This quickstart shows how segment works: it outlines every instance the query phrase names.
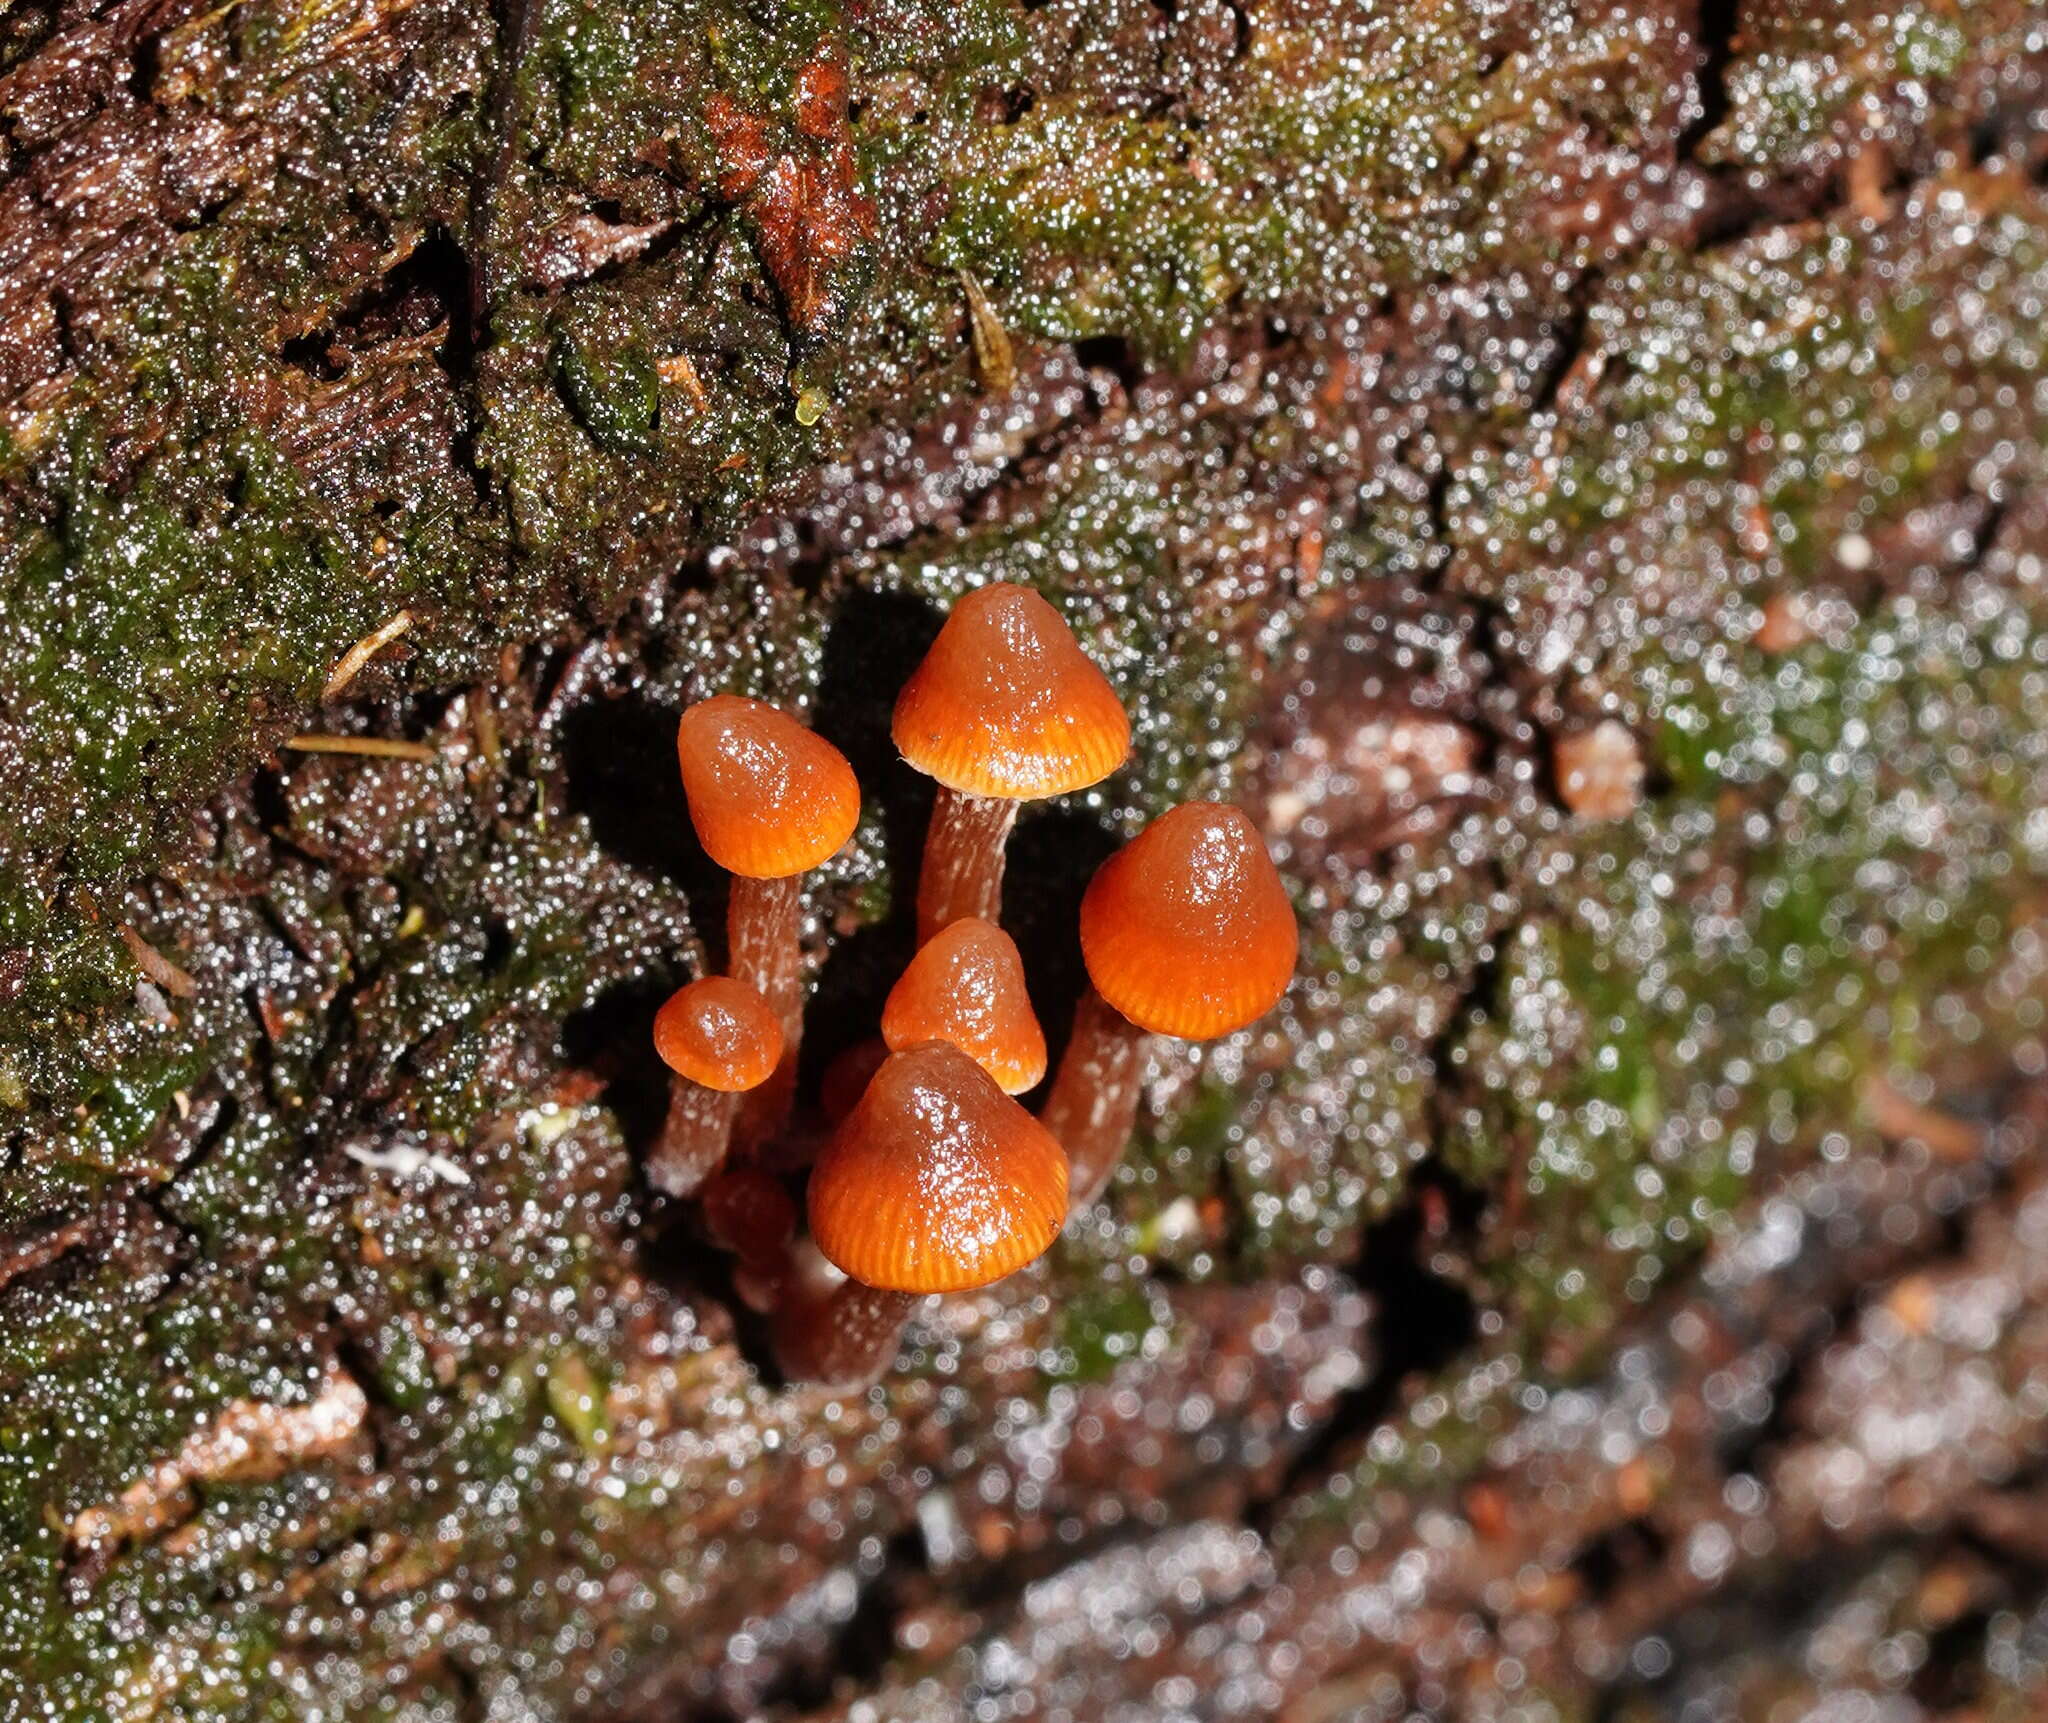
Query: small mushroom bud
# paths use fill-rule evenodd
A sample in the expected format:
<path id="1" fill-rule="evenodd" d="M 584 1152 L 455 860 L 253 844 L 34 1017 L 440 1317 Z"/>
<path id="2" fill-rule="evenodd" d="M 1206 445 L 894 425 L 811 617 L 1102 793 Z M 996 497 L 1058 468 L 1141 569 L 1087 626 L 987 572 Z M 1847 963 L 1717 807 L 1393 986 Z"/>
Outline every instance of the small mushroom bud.
<path id="1" fill-rule="evenodd" d="M 996 1281 L 1040 1256 L 1055 1239 L 1066 1214 L 1067 1162 L 1059 1144 L 965 1053 L 934 1041 L 890 1056 L 823 1151 L 811 1174 L 808 1197 L 811 1232 L 821 1252 L 840 1270 L 868 1287 L 914 1294 L 973 1289 Z"/>
<path id="2" fill-rule="evenodd" d="M 1030 1004 L 1021 958 L 1011 938 L 986 920 L 971 916 L 948 924 L 918 951 L 890 993 L 882 1017 L 883 1038 L 893 1052 L 929 1041 L 946 1041 L 974 1058 L 1006 1094 L 1016 1095 L 1034 1086 L 1046 1074 L 1046 1041 Z"/>
<path id="3" fill-rule="evenodd" d="M 927 836 L 917 895 L 920 943 L 953 920 L 972 916 L 995 922 L 999 915 L 1005 844 L 1020 801 L 1068 793 L 1098 782 L 1121 765 L 1130 748 L 1129 722 L 1111 687 L 1050 603 L 1028 588 L 997 583 L 969 593 L 956 604 L 928 653 L 897 697 L 891 732 L 904 759 L 940 784 Z"/>
<path id="4" fill-rule="evenodd" d="M 1074 1029 L 1040 1119 L 1069 1153 L 1072 1202 L 1078 1210 L 1097 1196 L 1129 1142 L 1140 1094 L 1142 1041 L 1147 1032 L 1198 1040 L 1231 1033 L 1262 1016 L 1284 994 L 1298 959 L 1299 934 L 1284 887 L 1253 825 L 1239 809 L 1198 801 L 1168 811 L 1099 869 L 1083 898 L 1080 921 L 1083 954 L 1092 984 L 1077 1009 Z"/>
<path id="5" fill-rule="evenodd" d="M 693 825 L 710 858 L 734 876 L 728 915 L 728 968 L 733 976 L 756 987 L 783 1025 L 782 1063 L 748 1110 L 753 1138 L 771 1133 L 786 1115 L 801 1031 L 801 875 L 843 848 L 859 821 L 859 789 L 851 768 L 836 748 L 772 705 L 732 696 L 716 696 L 691 706 L 677 729 L 679 765 Z"/>
<path id="6" fill-rule="evenodd" d="M 783 1026 L 760 993 L 747 983 L 726 977 L 706 977 L 683 987 L 662 1006 L 654 1022 L 655 1050 L 674 1073 L 667 1121 L 649 1164 L 650 1181 L 667 1195 L 686 1196 L 693 1193 L 723 1160 L 740 1094 L 764 1083 L 778 1067 L 784 1048 Z"/>
<path id="7" fill-rule="evenodd" d="M 778 1269 L 795 1234 L 797 1208 L 782 1180 L 761 1169 L 749 1166 L 726 1167 L 704 1185 L 701 1202 L 704 1227 L 714 1242 L 757 1271 Z"/>

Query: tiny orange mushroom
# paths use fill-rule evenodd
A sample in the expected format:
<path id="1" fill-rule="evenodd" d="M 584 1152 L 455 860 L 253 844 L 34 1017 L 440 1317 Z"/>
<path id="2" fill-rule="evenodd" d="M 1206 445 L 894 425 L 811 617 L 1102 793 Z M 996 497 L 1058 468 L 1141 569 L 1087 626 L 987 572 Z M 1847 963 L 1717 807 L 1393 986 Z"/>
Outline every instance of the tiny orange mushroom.
<path id="1" fill-rule="evenodd" d="M 1130 749 L 1130 725 L 1114 691 L 1052 605 L 1028 587 L 993 583 L 961 598 L 896 701 L 891 732 L 901 756 L 940 785 L 927 836 L 918 890 L 918 928 L 921 943 L 953 920 L 974 915 L 994 922 L 999 914 L 1005 843 L 1020 801 L 1068 793 L 1095 784 L 1122 764 Z"/>
<path id="2" fill-rule="evenodd" d="M 784 1039 L 781 1023 L 757 989 L 732 977 L 710 976 L 688 984 L 669 999 L 655 1016 L 654 1037 L 657 1053 L 674 1073 L 711 1090 L 725 1094 L 750 1090 L 766 1080 L 781 1060 Z"/>
<path id="3" fill-rule="evenodd" d="M 741 1093 L 758 1088 L 775 1072 L 785 1050 L 782 1022 L 756 987 L 730 977 L 706 977 L 684 986 L 656 1014 L 653 1033 L 657 1053 L 674 1073 L 668 1117 L 647 1167 L 655 1188 L 674 1196 L 691 1196 L 723 1160 Z"/>
<path id="4" fill-rule="evenodd" d="M 1046 1073 L 1046 1041 L 1030 1002 L 1020 955 L 1010 937 L 985 919 L 969 917 L 949 923 L 918 951 L 888 996 L 882 1018 L 882 1037 L 893 1052 L 929 1041 L 945 1041 L 973 1057 L 1007 1095 L 1016 1095 L 1036 1085 Z"/>

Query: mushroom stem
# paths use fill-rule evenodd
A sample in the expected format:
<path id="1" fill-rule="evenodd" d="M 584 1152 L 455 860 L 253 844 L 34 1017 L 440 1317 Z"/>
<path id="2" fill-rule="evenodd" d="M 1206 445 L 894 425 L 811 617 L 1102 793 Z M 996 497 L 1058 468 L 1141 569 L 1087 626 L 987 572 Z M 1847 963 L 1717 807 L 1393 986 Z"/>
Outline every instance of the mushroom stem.
<path id="1" fill-rule="evenodd" d="M 801 897 L 802 875 L 779 878 L 733 877 L 728 910 L 728 972 L 756 988 L 783 1022 L 786 1038 L 801 1021 Z M 785 1056 L 794 1052 L 794 1041 L 785 1039 Z"/>
<path id="2" fill-rule="evenodd" d="M 1132 1135 L 1142 1088 L 1142 1048 L 1148 1034 L 1113 1008 L 1092 985 L 1077 1006 L 1073 1030 L 1039 1120 L 1067 1152 L 1069 1163 L 1069 1213 L 1076 1213 L 1091 1204 L 1099 1195 L 1121 1159 Z"/>
<path id="3" fill-rule="evenodd" d="M 663 1128 L 647 1162 L 647 1177 L 654 1188 L 671 1197 L 692 1197 L 724 1160 L 742 1097 L 740 1092 L 718 1092 L 681 1075 L 672 1077 L 670 1101 Z"/>
<path id="4" fill-rule="evenodd" d="M 982 796 L 941 785 L 937 791 L 921 865 L 917 900 L 918 940 L 921 945 L 954 921 L 975 916 L 994 923 L 999 920 L 1007 838 L 1016 818 L 1018 803 L 1010 798 Z"/>
<path id="5" fill-rule="evenodd" d="M 757 989 L 781 1021 L 784 1040 L 782 1058 L 772 1076 L 746 1096 L 729 1128 L 742 1150 L 750 1150 L 779 1130 L 788 1118 L 793 1099 L 803 1015 L 801 932 L 802 888 L 801 874 L 780 878 L 733 877 L 728 912 L 728 971 Z"/>
<path id="6" fill-rule="evenodd" d="M 917 1295 L 875 1289 L 838 1273 L 808 1239 L 791 1249 L 770 1330 L 777 1361 L 789 1380 L 811 1382 L 844 1392 L 865 1389 L 885 1373 L 897 1357 L 903 1328 L 921 1300 Z"/>

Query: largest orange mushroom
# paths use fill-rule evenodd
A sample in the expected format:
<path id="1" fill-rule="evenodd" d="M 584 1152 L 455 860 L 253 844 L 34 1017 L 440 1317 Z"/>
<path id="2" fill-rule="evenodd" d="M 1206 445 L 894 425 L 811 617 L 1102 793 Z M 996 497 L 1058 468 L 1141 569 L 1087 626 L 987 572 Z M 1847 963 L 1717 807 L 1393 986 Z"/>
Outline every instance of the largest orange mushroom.
<path id="1" fill-rule="evenodd" d="M 826 1257 L 849 1276 L 871 1287 L 914 1294 L 968 1290 L 992 1283 L 1033 1260 L 1050 1246 L 1066 1216 L 1068 1169 L 1062 1147 L 969 1056 L 947 1042 L 929 1042 L 889 1056 L 825 1148 L 810 1175 L 808 1206 L 813 1237 Z"/>
<path id="2" fill-rule="evenodd" d="M 1130 750 L 1130 724 L 1110 685 L 1052 605 L 1029 588 L 997 583 L 969 593 L 956 604 L 926 656 L 899 694 L 891 728 L 902 757 L 939 783 L 919 879 L 917 914 L 920 943 L 963 916 L 998 920 L 1006 841 L 1021 801 L 1069 793 L 1096 783 L 1120 766 Z"/>
<path id="3" fill-rule="evenodd" d="M 1263 1016 L 1286 990 L 1298 959 L 1298 931 L 1284 887 L 1252 823 L 1236 807 L 1197 801 L 1168 811 L 1099 869 L 1084 897 L 1079 928 L 1090 981 L 1041 1119 L 1069 1154 L 1071 1201 L 1077 1210 L 1099 1195 L 1130 1137 L 1140 1096 L 1142 1045 L 1147 1033 L 1200 1041 L 1229 1033 Z"/>
<path id="4" fill-rule="evenodd" d="M 889 1055 L 825 1148 L 810 1175 L 807 1201 L 814 1251 L 796 1251 L 775 1322 L 777 1351 L 790 1373 L 846 1387 L 874 1379 L 894 1357 L 901 1327 L 921 1296 L 983 1287 L 1030 1263 L 1051 1246 L 1067 1214 L 1067 1162 L 1060 1145 L 967 1054 L 944 1042 L 929 1042 Z"/>

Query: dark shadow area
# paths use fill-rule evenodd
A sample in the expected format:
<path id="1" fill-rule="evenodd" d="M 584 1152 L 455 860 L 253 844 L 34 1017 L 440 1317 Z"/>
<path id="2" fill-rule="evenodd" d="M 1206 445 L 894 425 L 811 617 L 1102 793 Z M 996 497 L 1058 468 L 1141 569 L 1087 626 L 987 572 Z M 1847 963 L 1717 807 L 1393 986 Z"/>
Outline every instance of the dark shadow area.
<path id="1" fill-rule="evenodd" d="M 933 783 L 901 760 L 890 734 L 895 695 L 918 665 L 939 630 L 943 617 L 935 607 L 912 595 L 858 590 L 841 605 L 827 639 L 813 726 L 845 754 L 861 785 L 864 820 L 880 820 L 885 863 L 894 895 L 889 918 L 833 940 L 807 1010 L 801 1094 L 814 1095 L 819 1074 L 836 1054 L 878 1032 L 882 1003 L 914 951 L 914 897 L 923 842 L 933 800 Z"/>
<path id="2" fill-rule="evenodd" d="M 1049 1069 L 1055 1069 L 1071 1029 L 1075 1006 L 1088 982 L 1079 940 L 1079 909 L 1089 880 L 1120 842 L 1087 808 L 1032 804 L 1023 809 L 1008 846 L 1002 923 L 1020 950 L 1031 998 L 1048 1042 Z M 1034 1106 L 1040 1092 L 1022 1098 Z"/>
<path id="3" fill-rule="evenodd" d="M 823 665 L 813 719 L 814 728 L 843 752 L 860 780 L 865 807 L 883 809 L 892 867 L 896 866 L 899 827 L 909 833 L 909 855 L 913 864 L 931 797 L 931 783 L 901 760 L 890 737 L 895 696 L 920 663 L 939 631 L 943 617 L 938 607 L 910 594 L 859 590 L 850 593 L 840 605 L 825 640 Z"/>
<path id="4" fill-rule="evenodd" d="M 445 325 L 446 333 L 436 356 L 452 379 L 463 382 L 474 362 L 475 340 L 468 313 L 470 264 L 464 250 L 446 228 L 436 226 L 398 265 L 370 281 L 358 295 L 319 327 L 284 342 L 280 356 L 318 381 L 335 381 L 346 374 L 355 355 L 400 340 L 414 339 Z"/>
<path id="5" fill-rule="evenodd" d="M 728 878 L 707 856 L 692 829 L 676 772 L 674 712 L 637 694 L 583 700 L 569 710 L 560 727 L 563 797 L 567 811 L 586 819 L 597 842 L 626 865 L 673 883 L 685 893 L 709 962 L 722 967 Z M 667 1104 L 669 1074 L 653 1051 L 652 1018 L 673 988 L 687 978 L 679 951 L 672 970 L 646 974 L 618 984 L 563 1022 L 562 1041 L 567 1059 L 600 1077 L 636 1157 L 658 1133 Z"/>
<path id="6" fill-rule="evenodd" d="M 799 1104 L 808 1108 L 814 1102 L 824 1070 L 840 1053 L 879 1034 L 881 1014 L 889 992 L 915 952 L 914 925 L 908 915 L 892 915 L 889 920 L 860 929 L 851 936 L 834 939 L 806 1009 L 804 1040 L 800 1056 Z"/>
<path id="7" fill-rule="evenodd" d="M 687 894 L 696 926 L 715 962 L 722 961 L 722 926 L 730 878 L 706 855 L 692 828 L 680 786 L 675 749 L 677 713 L 637 693 L 582 700 L 562 720 L 560 730 L 566 809 L 587 819 L 598 843 L 629 866 L 665 878 Z"/>
<path id="8" fill-rule="evenodd" d="M 1428 1254 L 1477 1212 L 1477 1196 L 1438 1163 L 1420 1166 L 1411 1184 L 1412 1200 L 1367 1230 L 1350 1274 L 1372 1303 L 1369 1333 L 1370 1375 L 1339 1398 L 1321 1429 L 1294 1459 L 1281 1486 L 1268 1498 L 1269 1506 L 1255 1517 L 1255 1529 L 1265 1532 L 1271 1507 L 1288 1503 L 1314 1482 L 1349 1463 L 1355 1449 L 1399 1406 L 1406 1381 L 1437 1371 L 1470 1346 L 1477 1334 L 1477 1310 L 1468 1292 L 1428 1267 Z"/>
<path id="9" fill-rule="evenodd" d="M 1651 1520 L 1636 1517 L 1608 1529 L 1574 1554 L 1568 1570 L 1580 1580 L 1586 1597 L 1597 1604 L 1613 1598 L 1619 1589 L 1654 1574 L 1668 1555 L 1668 1541 Z"/>
<path id="10" fill-rule="evenodd" d="M 587 1007 L 564 1020 L 560 1038 L 571 1068 L 585 1068 L 605 1084 L 605 1101 L 615 1112 L 636 1160 L 660 1131 L 667 1104 L 670 1075 L 653 1049 L 653 1018 L 681 974 L 673 976 L 645 975 L 611 988 Z"/>

